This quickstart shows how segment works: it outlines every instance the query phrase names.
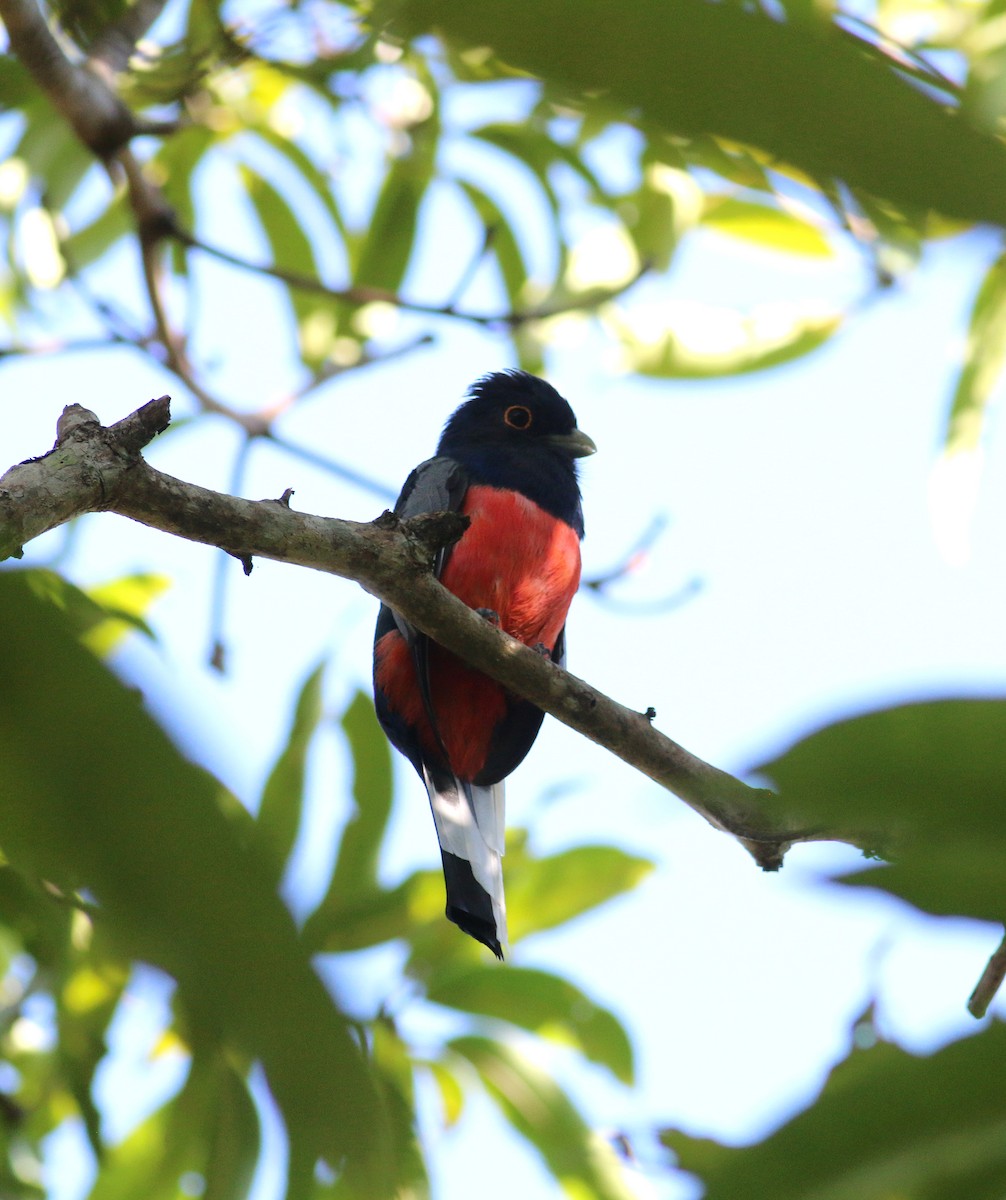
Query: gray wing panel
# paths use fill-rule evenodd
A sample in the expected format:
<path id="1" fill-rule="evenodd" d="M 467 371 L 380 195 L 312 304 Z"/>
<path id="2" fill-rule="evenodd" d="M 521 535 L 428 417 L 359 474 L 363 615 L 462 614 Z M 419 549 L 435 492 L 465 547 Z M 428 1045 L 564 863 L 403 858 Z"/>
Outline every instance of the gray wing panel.
<path id="1" fill-rule="evenodd" d="M 417 466 L 410 474 L 395 505 L 395 514 L 404 519 L 430 512 L 457 511 L 461 508 L 468 485 L 467 475 L 461 465 L 451 458 L 438 456 L 427 460 Z M 395 624 L 410 645 L 415 645 L 416 631 L 395 612 Z M 434 573 L 439 579 L 447 554 L 445 548 L 439 552 L 434 564 Z"/>

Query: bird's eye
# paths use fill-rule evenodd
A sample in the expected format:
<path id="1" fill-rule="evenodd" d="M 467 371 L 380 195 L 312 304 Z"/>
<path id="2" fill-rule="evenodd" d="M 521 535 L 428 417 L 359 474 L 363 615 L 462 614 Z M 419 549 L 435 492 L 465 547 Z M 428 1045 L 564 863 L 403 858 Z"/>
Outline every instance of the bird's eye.
<path id="1" fill-rule="evenodd" d="M 526 430 L 531 426 L 533 418 L 531 411 L 528 407 L 520 405 L 512 405 L 506 409 L 503 415 L 504 422 L 510 427 L 519 430 Z"/>

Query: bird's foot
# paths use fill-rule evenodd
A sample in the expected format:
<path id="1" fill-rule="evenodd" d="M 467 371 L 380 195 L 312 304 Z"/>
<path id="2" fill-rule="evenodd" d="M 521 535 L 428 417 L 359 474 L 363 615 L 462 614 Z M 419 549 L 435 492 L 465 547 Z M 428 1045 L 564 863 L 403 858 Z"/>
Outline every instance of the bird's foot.
<path id="1" fill-rule="evenodd" d="M 551 649 L 542 642 L 537 642 L 532 648 L 535 653 L 546 659 L 551 659 L 552 653 Z"/>
<path id="2" fill-rule="evenodd" d="M 501 620 L 498 612 L 490 608 L 477 608 L 475 611 L 497 629 L 501 628 Z"/>

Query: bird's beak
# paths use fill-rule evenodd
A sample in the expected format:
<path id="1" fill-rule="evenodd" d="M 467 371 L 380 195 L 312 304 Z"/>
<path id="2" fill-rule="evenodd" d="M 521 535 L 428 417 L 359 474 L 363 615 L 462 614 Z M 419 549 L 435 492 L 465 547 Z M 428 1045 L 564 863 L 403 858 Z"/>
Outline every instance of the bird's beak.
<path id="1" fill-rule="evenodd" d="M 595 453 L 598 448 L 590 437 L 577 428 L 567 434 L 552 434 L 543 439 L 556 448 L 573 458 L 585 457 Z"/>

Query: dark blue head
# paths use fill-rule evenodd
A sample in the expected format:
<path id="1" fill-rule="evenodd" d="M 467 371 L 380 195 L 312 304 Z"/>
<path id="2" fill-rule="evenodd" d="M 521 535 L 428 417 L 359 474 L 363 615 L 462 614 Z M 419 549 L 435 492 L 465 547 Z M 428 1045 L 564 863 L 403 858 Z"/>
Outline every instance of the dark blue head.
<path id="1" fill-rule="evenodd" d="M 575 460 L 596 451 L 591 439 L 577 429 L 575 415 L 566 400 L 546 381 L 522 371 L 511 370 L 485 375 L 471 386 L 467 399 L 446 422 L 437 453 L 458 460 L 467 470 L 472 482 L 521 492 L 549 512 L 573 526 L 582 535 L 583 527 Z"/>

